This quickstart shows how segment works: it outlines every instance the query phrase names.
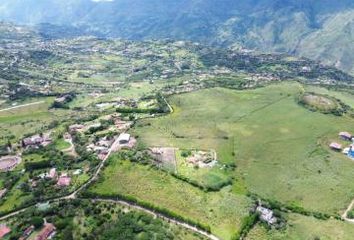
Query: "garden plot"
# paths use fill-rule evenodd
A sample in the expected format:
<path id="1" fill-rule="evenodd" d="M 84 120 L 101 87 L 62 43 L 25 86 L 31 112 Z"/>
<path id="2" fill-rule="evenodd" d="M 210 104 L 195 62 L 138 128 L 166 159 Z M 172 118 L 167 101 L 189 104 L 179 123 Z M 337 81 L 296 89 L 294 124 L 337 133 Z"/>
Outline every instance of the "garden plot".
<path id="1" fill-rule="evenodd" d="M 150 153 L 155 160 L 157 165 L 161 168 L 165 169 L 172 172 L 177 172 L 176 155 L 176 150 L 178 149 L 166 147 L 156 147 L 154 148 L 150 148 Z"/>

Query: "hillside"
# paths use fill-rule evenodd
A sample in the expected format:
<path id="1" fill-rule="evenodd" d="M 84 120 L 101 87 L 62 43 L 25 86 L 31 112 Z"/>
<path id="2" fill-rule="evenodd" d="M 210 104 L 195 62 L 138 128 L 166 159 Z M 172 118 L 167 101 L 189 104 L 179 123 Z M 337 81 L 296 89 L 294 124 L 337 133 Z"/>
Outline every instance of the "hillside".
<path id="1" fill-rule="evenodd" d="M 136 81 L 152 81 L 162 79 L 172 80 L 186 76 L 193 80 L 196 80 L 196 84 L 205 87 L 212 85 L 230 86 L 241 89 L 253 87 L 271 82 L 293 80 L 315 84 L 338 85 L 352 85 L 354 81 L 353 77 L 339 70 L 305 58 L 294 58 L 284 54 L 256 54 L 245 51 L 229 50 L 205 46 L 189 42 L 161 41 L 147 41 L 139 42 L 120 40 L 109 40 L 92 37 L 81 37 L 65 39 L 48 40 L 34 29 L 7 24 L 0 24 L 1 37 L 0 35 L 2 61 L 0 61 L 0 79 L 3 83 L 2 91 L 7 97 L 14 98 L 23 97 L 29 95 L 54 95 L 74 88 L 78 91 L 88 87 L 100 88 L 104 89 L 113 83 L 120 85 Z M 241 75 L 245 80 L 237 84 L 227 79 Z"/>
<path id="2" fill-rule="evenodd" d="M 218 1 L 208 0 L 183 0 L 179 1 L 139 0 L 92 1 L 88 0 L 72 0 L 66 1 L 52 0 L 48 1 L 18 0 L 5 0 L 0 2 L 0 19 L 25 24 L 40 25 L 39 29 L 48 36 L 60 36 L 84 34 L 93 34 L 97 36 L 114 37 L 139 40 L 144 39 L 151 39 L 172 38 L 176 40 L 191 40 L 203 43 L 254 49 L 264 52 L 284 52 L 319 60 L 327 64 L 333 64 L 343 70 L 354 73 L 354 62 L 352 44 L 354 37 L 353 33 L 354 3 L 349 0 L 336 1 L 332 0 L 319 1 L 297 0 L 243 0 L 239 1 L 225 0 Z M 70 31 L 63 31 L 63 27 L 70 27 Z M 48 22 L 52 25 L 41 25 Z M 53 29 L 53 23 L 58 27 Z"/>

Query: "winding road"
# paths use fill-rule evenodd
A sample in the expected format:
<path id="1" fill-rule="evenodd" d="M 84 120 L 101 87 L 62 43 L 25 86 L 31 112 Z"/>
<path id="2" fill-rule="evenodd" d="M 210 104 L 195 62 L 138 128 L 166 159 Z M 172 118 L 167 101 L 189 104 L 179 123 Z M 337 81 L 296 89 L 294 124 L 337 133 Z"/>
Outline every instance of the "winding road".
<path id="1" fill-rule="evenodd" d="M 138 205 L 130 203 L 126 201 L 120 200 L 116 200 L 102 199 L 98 198 L 96 199 L 90 199 L 94 202 L 109 202 L 114 203 L 133 208 L 134 209 L 139 210 L 158 218 L 165 220 L 169 222 L 185 228 L 202 235 L 212 240 L 221 240 L 214 235 L 200 229 L 194 226 L 189 224 L 169 217 Z M 73 192 L 68 195 L 52 199 L 50 201 L 54 202 L 62 200 L 78 199 L 77 194 L 90 184 L 95 180 L 96 180 L 104 165 L 107 160 L 113 151 L 119 147 L 119 142 L 117 138 L 111 146 L 108 153 L 104 159 L 100 163 L 96 171 L 90 179 Z M 36 204 L 32 205 L 0 217 L 0 221 L 2 221 L 17 215 L 35 206 Z"/>

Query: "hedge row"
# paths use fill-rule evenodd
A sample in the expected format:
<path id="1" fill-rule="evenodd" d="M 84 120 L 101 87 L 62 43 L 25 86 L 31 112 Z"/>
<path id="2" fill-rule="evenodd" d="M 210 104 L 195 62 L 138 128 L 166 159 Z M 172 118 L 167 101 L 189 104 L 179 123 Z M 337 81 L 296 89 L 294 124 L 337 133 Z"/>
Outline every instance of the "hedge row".
<path id="1" fill-rule="evenodd" d="M 256 201 L 261 200 L 263 205 L 268 205 L 268 207 L 274 210 L 275 209 L 282 211 L 290 211 L 290 212 L 299 214 L 307 216 L 311 216 L 321 220 L 327 220 L 331 218 L 334 218 L 338 220 L 342 220 L 342 218 L 338 215 L 330 215 L 330 214 L 307 210 L 302 207 L 292 204 L 285 204 L 275 200 L 265 199 L 257 195 L 252 193 L 248 193 L 247 195 L 252 198 Z"/>
<path id="2" fill-rule="evenodd" d="M 216 192 L 223 188 L 224 187 L 232 184 L 232 180 L 230 179 L 227 181 L 221 183 L 221 184 L 214 186 L 206 186 L 201 184 L 197 181 L 193 180 L 189 178 L 175 173 L 171 173 L 171 175 L 179 180 L 183 181 L 206 192 Z"/>
<path id="3" fill-rule="evenodd" d="M 259 217 L 258 213 L 252 213 L 252 214 L 244 218 L 242 221 L 240 229 L 232 239 L 235 240 L 240 240 L 245 238 L 248 234 L 251 229 L 255 226 L 259 219 Z"/>

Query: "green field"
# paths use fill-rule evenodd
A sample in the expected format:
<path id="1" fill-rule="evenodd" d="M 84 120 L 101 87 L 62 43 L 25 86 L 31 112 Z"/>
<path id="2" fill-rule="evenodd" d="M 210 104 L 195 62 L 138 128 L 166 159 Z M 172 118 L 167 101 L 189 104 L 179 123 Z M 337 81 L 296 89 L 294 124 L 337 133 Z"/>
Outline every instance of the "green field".
<path id="1" fill-rule="evenodd" d="M 182 156 L 182 150 L 178 150 L 176 153 L 176 160 L 177 164 L 176 173 L 198 183 L 202 187 L 214 189 L 219 189 L 223 186 L 228 185 L 231 180 L 231 177 L 232 171 L 225 168 L 225 166 L 218 163 L 212 167 L 196 167 L 192 164 L 187 162 L 186 158 Z"/>
<path id="2" fill-rule="evenodd" d="M 254 227 L 249 233 L 246 240 L 304 240 L 302 239 L 310 240 L 314 240 L 318 239 L 323 240 L 349 240 L 353 239 L 354 230 L 354 226 L 352 224 L 335 220 L 320 221 L 311 217 L 307 217 L 295 214 L 290 214 L 288 217 L 288 221 L 289 225 L 286 230 L 280 231 L 272 230 L 268 231 L 265 227 L 259 224 Z"/>
<path id="3" fill-rule="evenodd" d="M 218 88 L 174 96 L 169 99 L 175 110 L 173 114 L 163 117 L 141 121 L 133 131 L 146 146 L 170 146 L 184 148 L 216 149 L 220 163 L 236 162 L 237 168 L 235 175 L 239 181 L 234 184 L 234 188 L 246 188 L 251 192 L 286 203 L 296 204 L 310 210 L 332 213 L 340 213 L 347 205 L 354 196 L 353 172 L 354 168 L 354 162 L 339 153 L 331 152 L 327 146 L 330 141 L 338 139 L 337 135 L 339 131 L 350 131 L 354 129 L 354 120 L 346 117 L 338 117 L 312 112 L 297 104 L 296 99 L 303 88 L 299 83 L 284 83 L 254 90 L 238 91 Z"/>
<path id="4" fill-rule="evenodd" d="M 178 180 L 165 172 L 153 169 L 149 167 L 131 163 L 127 161 L 120 161 L 114 156 L 109 165 L 104 172 L 103 177 L 104 180 L 93 186 L 90 191 L 99 195 L 114 195 L 115 193 L 134 196 L 141 200 L 150 202 L 157 206 L 168 209 L 176 213 L 211 226 L 212 231 L 224 239 L 229 239 L 239 228 L 241 219 L 248 214 L 249 206 L 250 202 L 246 197 L 232 194 L 229 188 L 225 188 L 221 192 L 215 193 L 206 193 L 182 181 Z"/>

